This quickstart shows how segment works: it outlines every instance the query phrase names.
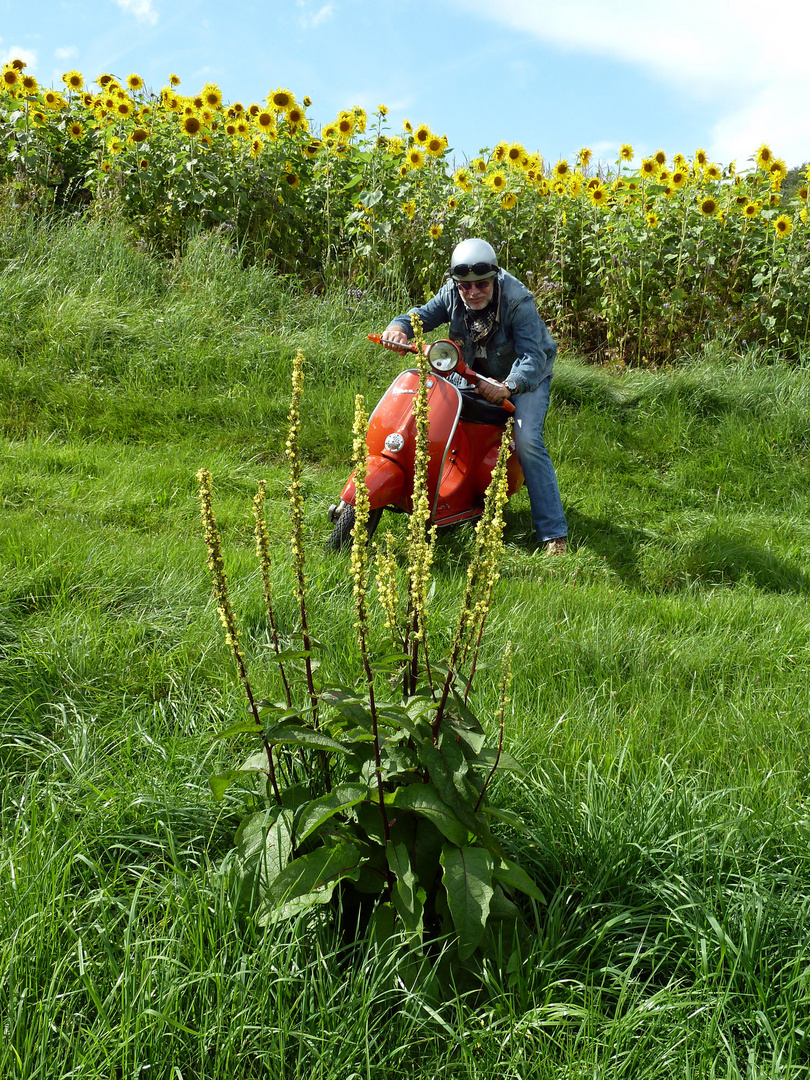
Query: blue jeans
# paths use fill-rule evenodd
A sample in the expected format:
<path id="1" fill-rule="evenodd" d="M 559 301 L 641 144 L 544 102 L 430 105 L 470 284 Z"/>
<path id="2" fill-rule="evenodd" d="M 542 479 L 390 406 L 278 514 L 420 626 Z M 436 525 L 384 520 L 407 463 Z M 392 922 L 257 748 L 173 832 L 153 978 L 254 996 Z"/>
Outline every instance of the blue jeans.
<path id="1" fill-rule="evenodd" d="M 532 519 L 538 541 L 542 543 L 552 539 L 567 536 L 568 530 L 554 468 L 543 439 L 544 423 L 549 403 L 551 375 L 549 375 L 532 391 L 519 394 L 514 398 L 515 410 L 515 422 L 514 433 L 517 455 L 523 471 L 530 502 Z"/>

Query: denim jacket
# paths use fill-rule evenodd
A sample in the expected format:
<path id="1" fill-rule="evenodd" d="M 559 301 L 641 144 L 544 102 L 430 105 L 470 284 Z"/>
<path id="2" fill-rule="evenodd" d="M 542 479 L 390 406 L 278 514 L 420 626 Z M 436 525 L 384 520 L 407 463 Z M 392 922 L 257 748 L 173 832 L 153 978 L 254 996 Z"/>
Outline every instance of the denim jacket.
<path id="1" fill-rule="evenodd" d="M 479 371 L 501 381 L 509 377 L 514 380 L 520 394 L 533 390 L 551 374 L 557 348 L 545 325 L 538 315 L 533 295 L 519 280 L 501 269 L 498 273 L 500 288 L 500 301 L 495 327 L 486 342 L 489 372 Z M 414 336 L 409 314 L 417 312 L 426 332 L 449 322 L 449 337 L 461 343 L 464 362 L 476 371 L 475 344 L 469 336 L 464 317 L 465 307 L 455 283 L 451 279 L 425 304 L 391 321 L 402 328 L 410 339 Z"/>

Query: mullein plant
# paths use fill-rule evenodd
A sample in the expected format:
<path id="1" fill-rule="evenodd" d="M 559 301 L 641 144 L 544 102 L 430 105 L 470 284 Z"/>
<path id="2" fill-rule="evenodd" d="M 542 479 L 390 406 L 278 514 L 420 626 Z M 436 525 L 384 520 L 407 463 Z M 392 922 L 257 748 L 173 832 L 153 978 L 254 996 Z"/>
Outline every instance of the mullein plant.
<path id="1" fill-rule="evenodd" d="M 356 500 L 351 562 L 356 631 L 363 673 L 362 686 L 316 686 L 306 598 L 299 436 L 304 357 L 295 356 L 287 448 L 290 476 L 293 588 L 299 610 L 301 649 L 285 648 L 273 612 L 269 539 L 264 518 L 264 483 L 254 499 L 255 536 L 273 656 L 282 671 L 285 701 L 258 700 L 251 687 L 228 593 L 221 543 L 213 513 L 210 475 L 200 471 L 204 529 L 216 601 L 248 700 L 249 717 L 228 725 L 221 738 L 256 733 L 263 747 L 238 766 L 211 778 L 213 793 L 221 799 L 232 784 L 247 785 L 249 809 L 223 870 L 231 881 L 235 903 L 261 925 L 298 916 L 316 906 L 329 905 L 345 928 L 347 912 L 355 912 L 359 933 L 368 928 L 376 942 L 394 951 L 399 979 L 429 981 L 436 992 L 482 970 L 485 960 L 509 959 L 517 971 L 529 914 L 544 898 L 528 874 L 508 858 L 491 826 L 500 820 L 519 830 L 520 820 L 490 805 L 486 795 L 498 769 L 521 770 L 503 748 L 505 715 L 511 672 L 511 648 L 505 650 L 497 724 L 498 746 L 492 747 L 470 704 L 472 678 L 498 573 L 511 429 L 506 430 L 481 519 L 448 662 L 431 670 L 428 652 L 428 602 L 433 546 L 427 491 L 427 367 L 422 360 L 416 405 L 419 441 L 405 591 L 401 589 L 392 540 L 376 553 L 376 591 L 369 588 L 372 560 L 367 538 L 366 438 L 368 418 L 362 396 L 357 396 L 353 436 Z M 376 594 L 393 648 L 374 642 L 370 604 Z M 285 663 L 304 659 L 300 702 Z"/>

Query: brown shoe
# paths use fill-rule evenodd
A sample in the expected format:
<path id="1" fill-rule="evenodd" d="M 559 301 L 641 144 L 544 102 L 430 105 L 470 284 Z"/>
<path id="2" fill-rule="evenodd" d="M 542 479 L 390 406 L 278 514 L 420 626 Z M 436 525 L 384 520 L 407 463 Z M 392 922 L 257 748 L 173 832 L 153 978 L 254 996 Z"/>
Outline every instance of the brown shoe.
<path id="1" fill-rule="evenodd" d="M 544 550 L 546 555 L 564 555 L 567 550 L 567 537 L 560 537 L 549 540 L 545 543 Z"/>

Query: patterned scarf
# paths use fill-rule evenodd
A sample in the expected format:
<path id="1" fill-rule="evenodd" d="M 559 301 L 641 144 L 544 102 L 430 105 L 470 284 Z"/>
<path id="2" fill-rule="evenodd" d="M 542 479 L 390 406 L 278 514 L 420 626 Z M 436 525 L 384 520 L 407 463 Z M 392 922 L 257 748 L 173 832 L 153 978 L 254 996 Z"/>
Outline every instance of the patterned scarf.
<path id="1" fill-rule="evenodd" d="M 500 285 L 496 278 L 494 285 L 492 298 L 488 305 L 483 309 L 476 311 L 465 306 L 464 316 L 466 327 L 471 339 L 478 346 L 482 345 L 493 330 L 498 311 Z"/>

